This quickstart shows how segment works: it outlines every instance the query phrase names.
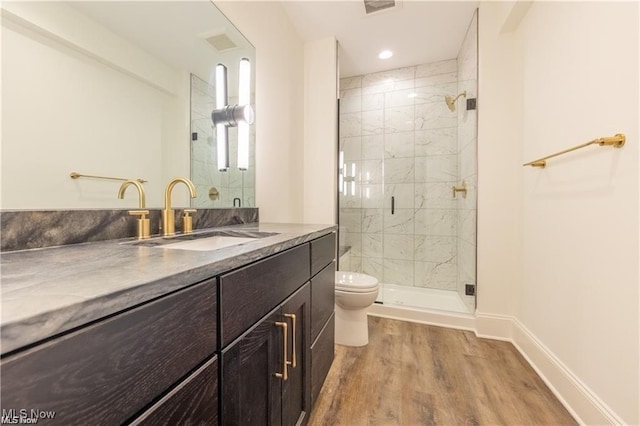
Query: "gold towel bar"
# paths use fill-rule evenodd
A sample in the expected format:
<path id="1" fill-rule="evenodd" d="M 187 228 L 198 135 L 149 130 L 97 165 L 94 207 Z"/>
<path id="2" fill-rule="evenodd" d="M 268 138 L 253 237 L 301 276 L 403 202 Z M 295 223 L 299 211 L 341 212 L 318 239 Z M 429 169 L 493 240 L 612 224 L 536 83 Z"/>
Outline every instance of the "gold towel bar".
<path id="1" fill-rule="evenodd" d="M 621 148 L 625 143 L 626 139 L 625 135 L 620 133 L 615 135 L 616 136 L 598 138 L 583 144 L 570 148 L 548 156 L 523 164 L 523 166 L 542 167 L 546 167 L 546 160 L 572 151 L 592 145 L 597 144 L 601 146 L 612 146 L 616 148 Z"/>
<path id="2" fill-rule="evenodd" d="M 69 176 L 73 179 L 77 179 L 81 177 L 93 178 L 98 179 L 114 180 L 121 181 L 126 181 L 131 179 L 113 177 L 109 177 L 90 175 L 80 174 L 76 172 L 71 172 Z M 145 183 L 149 181 L 147 181 L 142 179 L 134 179 L 137 181 L 141 183 Z"/>

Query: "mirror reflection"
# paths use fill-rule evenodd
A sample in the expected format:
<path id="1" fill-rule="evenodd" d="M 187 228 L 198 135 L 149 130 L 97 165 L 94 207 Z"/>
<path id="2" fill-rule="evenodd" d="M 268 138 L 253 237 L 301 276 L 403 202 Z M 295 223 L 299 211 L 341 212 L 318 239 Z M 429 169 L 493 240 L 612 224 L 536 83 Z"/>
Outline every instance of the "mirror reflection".
<path id="1" fill-rule="evenodd" d="M 118 2 L 100 1 L 95 2 L 2 2 L 2 155 L 1 159 L 2 209 L 132 208 L 138 205 L 133 193 L 120 200 L 117 196 L 120 182 L 93 178 L 70 179 L 70 173 L 144 180 L 148 208 L 160 208 L 165 185 L 176 176 L 190 177 L 198 186 L 198 198 L 192 203 L 200 207 L 231 207 L 234 199 L 244 207 L 254 206 L 255 146 L 253 125 L 250 131 L 248 170 L 240 172 L 234 164 L 238 130 L 229 128 L 229 171 L 206 168 L 216 160 L 216 138 L 212 131 L 211 113 L 215 103 L 206 105 L 208 95 L 215 97 L 215 66 L 221 62 L 229 68 L 229 98 L 237 97 L 238 62 L 247 57 L 255 70 L 255 49 L 211 2 Z M 179 190 L 174 198 L 179 205 L 189 205 L 189 198 Z M 214 186 L 219 192 L 218 200 L 210 200 L 209 193 Z M 190 109 L 200 92 L 202 104 Z M 193 134 L 202 132 L 198 140 L 192 141 Z"/>

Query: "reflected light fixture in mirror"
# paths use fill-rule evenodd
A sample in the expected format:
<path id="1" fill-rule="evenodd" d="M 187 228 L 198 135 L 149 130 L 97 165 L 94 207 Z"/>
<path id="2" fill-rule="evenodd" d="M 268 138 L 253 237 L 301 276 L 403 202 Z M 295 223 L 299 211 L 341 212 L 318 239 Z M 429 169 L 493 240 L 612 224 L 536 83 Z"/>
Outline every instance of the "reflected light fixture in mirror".
<path id="1" fill-rule="evenodd" d="M 229 168 L 228 145 L 228 129 L 226 125 L 216 125 L 216 137 L 217 153 L 218 171 L 225 171 Z M 221 110 L 228 104 L 227 95 L 227 68 L 222 64 L 218 64 L 216 67 L 216 110 Z"/>
<path id="2" fill-rule="evenodd" d="M 228 144 L 228 127 L 238 127 L 238 169 L 244 171 L 248 170 L 249 152 L 250 126 L 254 120 L 254 111 L 250 104 L 250 91 L 251 71 L 249 58 L 242 58 L 239 65 L 239 80 L 238 105 L 228 106 L 226 66 L 218 64 L 216 68 L 216 108 L 211 115 L 212 122 L 216 126 L 218 161 L 218 170 L 225 171 L 229 169 Z"/>

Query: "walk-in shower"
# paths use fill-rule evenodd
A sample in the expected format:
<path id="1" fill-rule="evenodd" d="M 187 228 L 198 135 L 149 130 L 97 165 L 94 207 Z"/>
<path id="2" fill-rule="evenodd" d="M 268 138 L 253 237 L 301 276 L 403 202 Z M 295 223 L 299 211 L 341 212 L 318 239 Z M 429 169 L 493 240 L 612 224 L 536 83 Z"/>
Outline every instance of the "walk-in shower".
<path id="1" fill-rule="evenodd" d="M 368 274 L 377 278 L 382 285 L 378 302 L 388 306 L 402 306 L 471 314 L 475 310 L 476 258 L 476 209 L 477 175 L 476 156 L 477 110 L 462 103 L 455 107 L 456 100 L 463 95 L 468 100 L 477 98 L 477 19 L 475 14 L 456 58 L 366 75 L 341 79 L 340 84 L 340 136 L 339 183 L 340 269 Z"/>

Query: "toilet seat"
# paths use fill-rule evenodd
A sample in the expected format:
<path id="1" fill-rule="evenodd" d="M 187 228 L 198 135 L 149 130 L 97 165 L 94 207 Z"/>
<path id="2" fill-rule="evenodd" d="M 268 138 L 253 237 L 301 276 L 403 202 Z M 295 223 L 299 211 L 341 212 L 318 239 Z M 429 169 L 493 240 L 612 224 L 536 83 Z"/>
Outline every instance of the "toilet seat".
<path id="1" fill-rule="evenodd" d="M 335 279 L 335 289 L 339 291 L 355 293 L 365 293 L 377 291 L 378 287 L 378 280 L 371 276 L 365 274 L 343 271 L 337 271 Z"/>

